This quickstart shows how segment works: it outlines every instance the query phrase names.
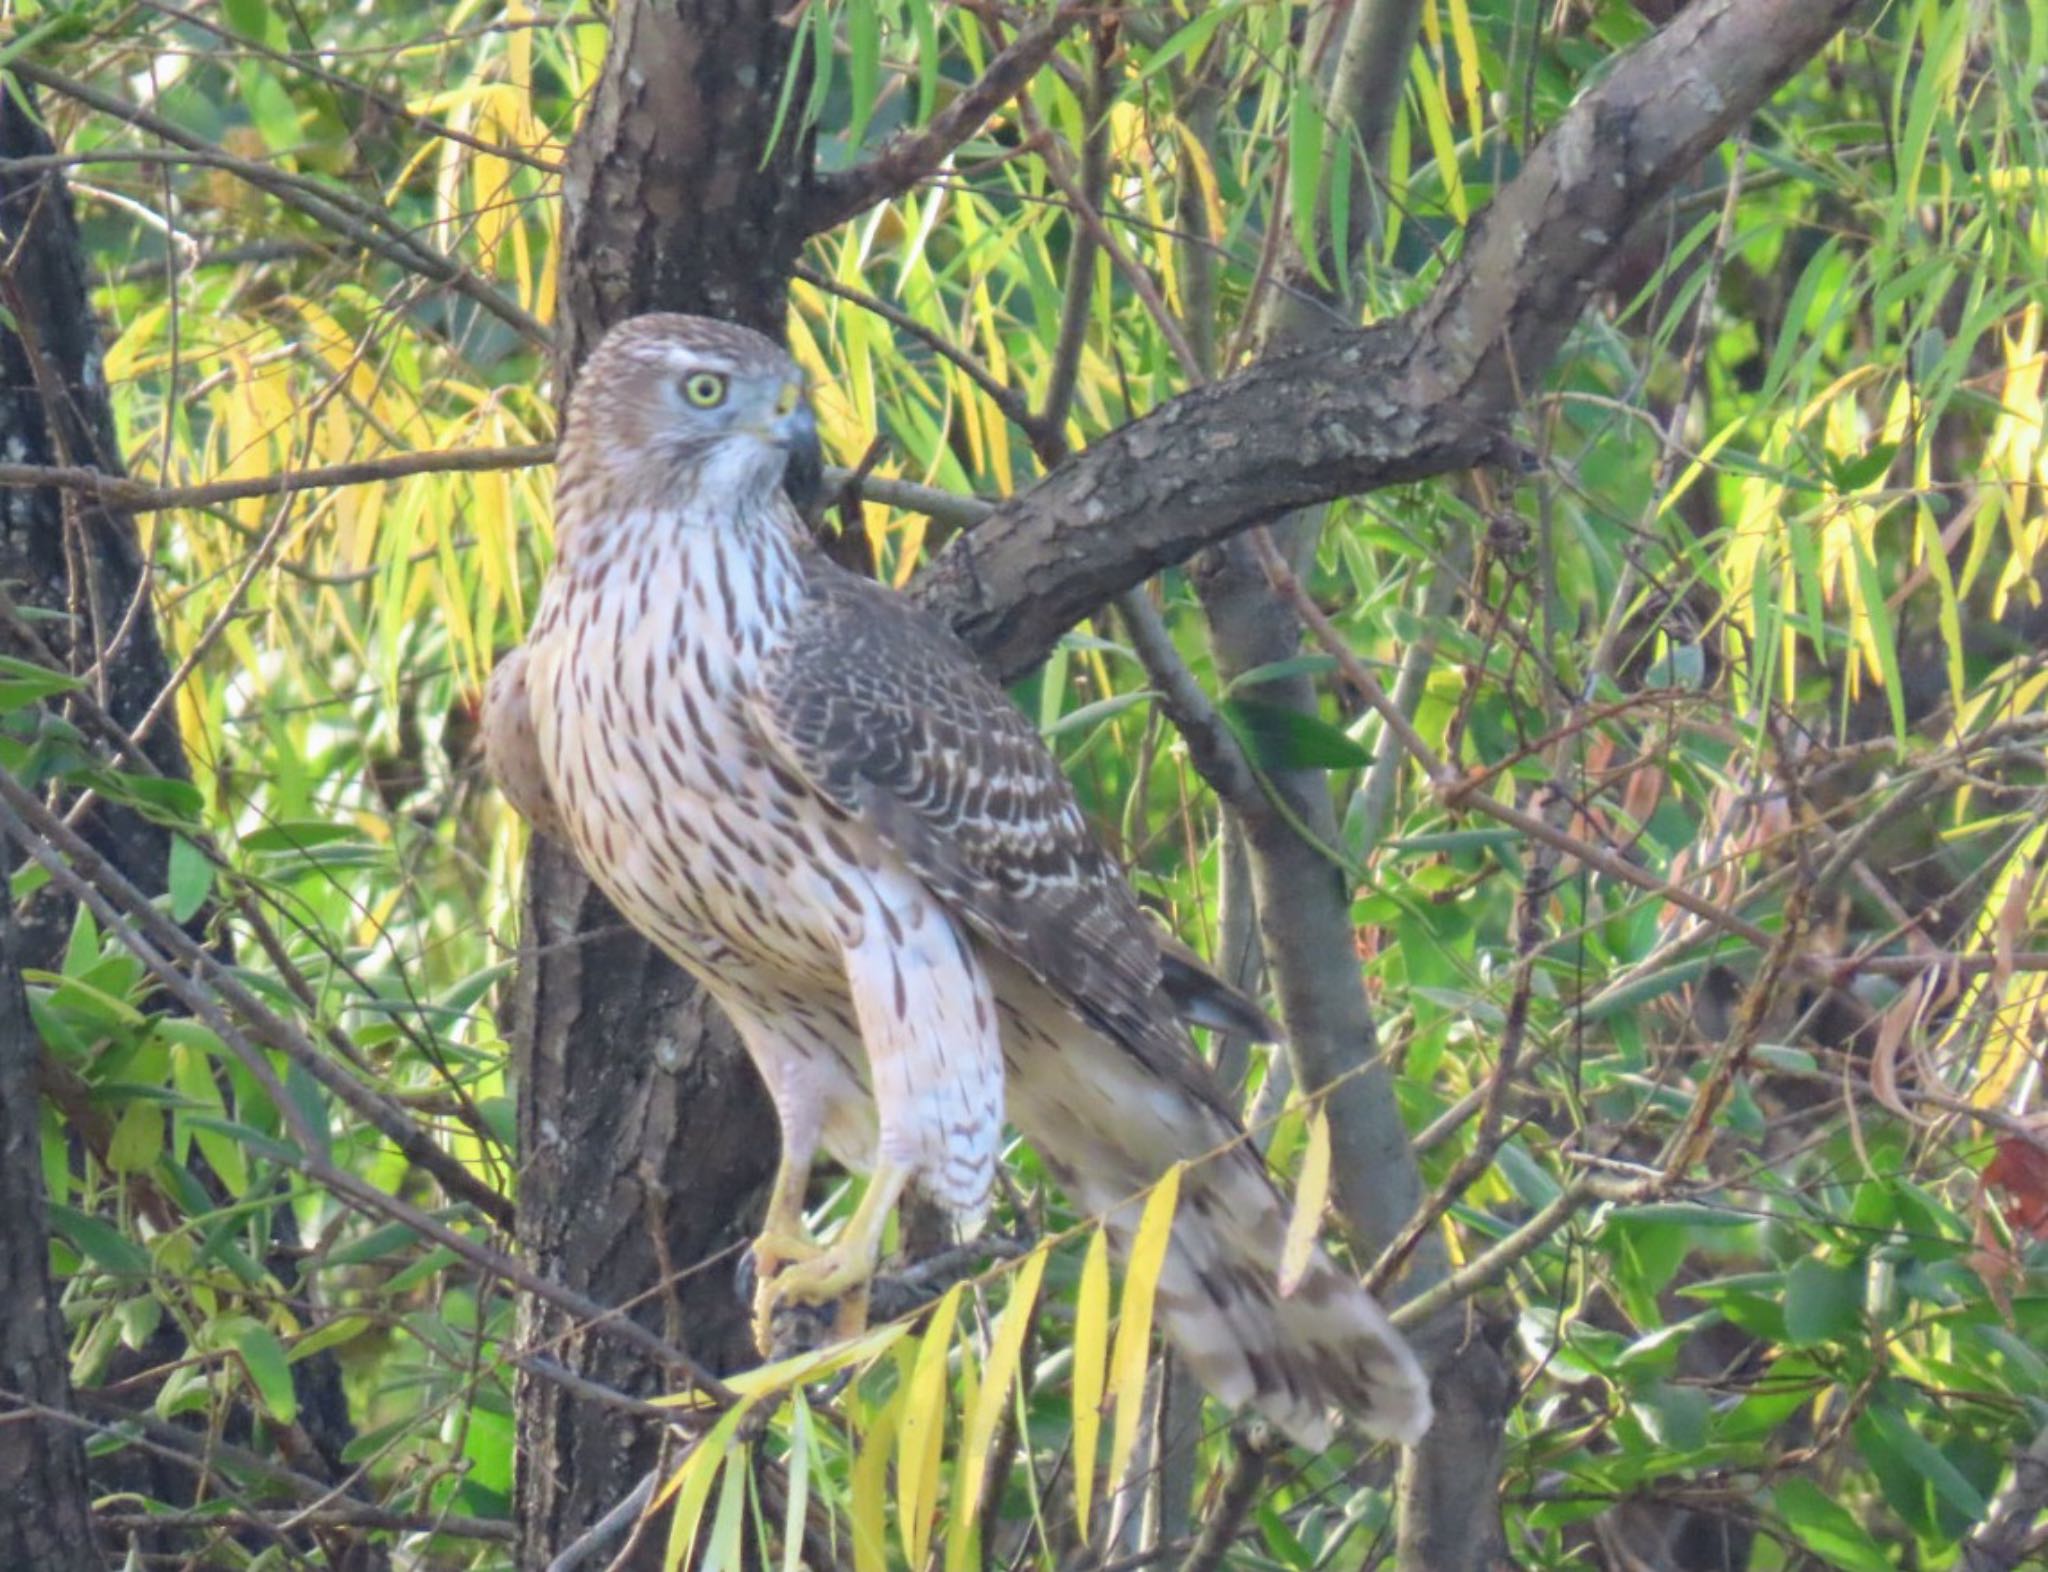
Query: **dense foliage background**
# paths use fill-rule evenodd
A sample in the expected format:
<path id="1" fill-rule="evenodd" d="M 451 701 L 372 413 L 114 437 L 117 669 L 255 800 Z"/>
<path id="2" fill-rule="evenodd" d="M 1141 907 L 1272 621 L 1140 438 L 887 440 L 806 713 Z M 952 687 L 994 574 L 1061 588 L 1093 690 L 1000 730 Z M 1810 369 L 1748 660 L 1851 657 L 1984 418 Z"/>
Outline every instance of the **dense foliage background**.
<path id="1" fill-rule="evenodd" d="M 1642 226 L 1513 428 L 1520 459 L 1343 500 L 1250 557 L 1264 625 L 1310 624 L 1281 666 L 1218 658 L 1208 635 L 1231 565 L 1203 558 L 1078 629 L 1016 691 L 1163 920 L 1236 968 L 1256 949 L 1246 848 L 1218 801 L 1309 770 L 1334 808 L 1315 850 L 1345 892 L 1354 953 L 1430 1201 L 1400 1238 L 1340 1215 L 1359 1268 L 1503 1363 L 1498 1482 L 1476 1457 L 1469 1510 L 1526 1566 L 1718 1568 L 2014 1566 L 2048 1492 L 2048 1130 L 2040 1117 L 2048 968 L 2047 542 L 2048 2 L 1897 0 L 1869 7 Z M 423 8 L 270 0 L 199 6 L 10 0 L 0 61 L 30 85 L 57 152 L 7 166 L 69 181 L 146 570 L 129 615 L 155 620 L 172 670 L 140 731 L 181 738 L 189 780 L 112 750 L 81 602 L 10 584 L 0 743 L 17 831 L 96 793 L 170 829 L 160 880 L 136 903 L 62 839 L 12 846 L 55 1270 L 105 1564 L 231 1567 L 511 1566 L 515 1377 L 560 1370 L 519 1336 L 509 1224 L 520 1172 L 502 1005 L 517 951 L 524 830 L 477 773 L 474 705 L 495 653 L 520 638 L 547 558 L 561 168 L 608 39 L 604 12 L 510 1 Z M 820 526 L 893 583 L 1061 458 L 1248 357 L 1424 303 L 1488 201 L 1572 102 L 1677 8 L 1659 0 L 1387 0 L 1397 50 L 1374 119 L 1331 104 L 1349 8 L 1227 1 L 1063 12 L 1044 52 L 940 166 L 810 241 L 787 318 L 834 460 L 857 473 Z M 1143 1270 L 1111 1294 L 1100 1242 L 1017 1152 L 1004 1260 L 821 1370 L 732 1382 L 738 1405 L 682 1408 L 647 1546 L 763 1565 L 1368 1567 L 1394 1553 L 1392 1460 L 1367 1446 L 1275 1455 L 1147 1384 Z M 786 15 L 797 59 L 776 113 L 834 172 L 941 115 L 1044 8 L 809 0 Z M 1305 1217 L 1345 1194 L 1345 1130 L 1265 1047 L 1212 1045 Z M 3 279 L 0 324 L 35 339 Z"/>

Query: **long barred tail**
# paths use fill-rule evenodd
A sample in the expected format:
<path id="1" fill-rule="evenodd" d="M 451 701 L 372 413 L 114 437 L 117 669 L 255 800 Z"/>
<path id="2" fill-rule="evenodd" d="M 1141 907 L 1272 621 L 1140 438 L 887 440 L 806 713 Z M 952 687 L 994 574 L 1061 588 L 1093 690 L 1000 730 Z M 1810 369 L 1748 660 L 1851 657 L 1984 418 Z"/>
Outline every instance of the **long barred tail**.
<path id="1" fill-rule="evenodd" d="M 1292 1295 L 1283 1299 L 1276 1284 L 1289 1208 L 1258 1156 L 1224 1115 L 1174 1075 L 1160 1073 L 1128 1049 L 1082 1026 L 1047 997 L 1051 1009 L 1005 1010 L 1010 1114 L 1080 1209 L 1108 1216 L 1112 1241 L 1125 1256 L 1148 1188 L 1176 1161 L 1189 1160 L 1156 1301 L 1161 1326 L 1207 1390 L 1233 1409 L 1249 1406 L 1305 1448 L 1322 1449 L 1339 1417 L 1376 1436 L 1413 1443 L 1432 1420 L 1427 1379 L 1417 1359 L 1371 1295 L 1319 1250 Z"/>
<path id="2" fill-rule="evenodd" d="M 1156 1300 L 1166 1332 L 1202 1384 L 1228 1407 L 1250 1406 L 1306 1448 L 1321 1449 L 1329 1441 L 1332 1411 L 1374 1435 L 1412 1445 L 1428 1428 L 1432 1414 L 1426 1378 L 1412 1351 L 1374 1299 L 1319 1248 L 1291 1296 L 1280 1298 L 1276 1284 L 1288 1211 L 1255 1152 L 1241 1144 L 1224 1156 L 1190 1167 L 1181 1183 L 1180 1210 Z"/>

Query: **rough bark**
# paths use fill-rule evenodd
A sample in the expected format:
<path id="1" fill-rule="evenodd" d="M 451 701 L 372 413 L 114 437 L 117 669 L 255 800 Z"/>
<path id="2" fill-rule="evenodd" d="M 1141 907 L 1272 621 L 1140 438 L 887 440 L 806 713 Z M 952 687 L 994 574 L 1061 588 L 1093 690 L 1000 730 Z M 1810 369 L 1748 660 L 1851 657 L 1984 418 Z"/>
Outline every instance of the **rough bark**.
<path id="1" fill-rule="evenodd" d="M 17 80 L 0 89 L 0 296 L 14 329 L 0 328 L 0 447 L 12 461 L 48 466 L 87 466 L 109 476 L 125 474 L 88 290 L 87 263 L 67 186 L 58 171 L 10 162 L 43 158 L 54 151 L 28 85 Z M 84 677 L 104 715 L 131 736 L 168 685 L 171 670 L 149 598 L 148 569 L 131 512 L 98 502 L 91 493 L 40 487 L 0 491 L 0 585 L 23 618 L 0 617 L 0 652 L 37 663 L 53 658 Z M 160 893 L 166 884 L 170 839 L 167 829 L 131 809 L 97 801 L 79 826 L 87 841 L 140 890 Z M 328 1352 L 294 1366 L 308 1471 L 335 1464 L 352 1435 L 337 1360 Z M 89 1482 L 98 1493 L 128 1492 L 175 1504 L 191 1503 L 196 1475 L 149 1452 L 134 1449 L 95 1456 Z M 71 928 L 73 905 L 49 887 L 28 903 L 16 942 L 21 966 L 54 966 Z M 107 1372 L 114 1383 L 142 1369 L 173 1364 L 187 1351 L 176 1325 L 168 1319 L 143 1349 L 117 1351 Z M 140 751 L 162 775 L 188 779 L 190 769 L 174 715 L 166 713 L 144 737 Z M 47 1254 L 41 1207 L 9 1204 L 0 1213 L 0 1256 L 19 1248 Z M 271 1214 L 277 1253 L 268 1263 L 283 1282 L 294 1281 L 297 1227 L 288 1208 Z M 30 1036 L 37 1075 L 0 1093 L 12 1108 L 19 1091 L 33 1131 L 37 1087 L 59 1078 Z M 137 1551 L 169 1554 L 184 1541 L 177 1530 L 130 1535 Z M 111 756 L 114 742 L 81 717 L 80 728 L 101 755 Z M 15 1238 L 30 1227 L 39 1230 L 31 1245 Z M 193 1169 L 206 1182 L 204 1162 L 195 1155 Z"/>
<path id="2" fill-rule="evenodd" d="M 1031 668 L 1063 632 L 1148 576 L 1226 537 L 1295 509 L 1477 464 L 1508 452 L 1506 417 L 1540 379 L 1627 238 L 1697 161 L 1742 123 L 1843 25 L 1860 0 L 1696 0 L 1668 27 L 1632 52 L 1570 108 L 1467 234 L 1460 257 L 1425 303 L 1391 325 L 1332 332 L 1320 347 L 1260 361 L 1231 377 L 1183 395 L 1092 446 L 948 547 L 922 578 L 918 592 L 1005 676 Z"/>
<path id="3" fill-rule="evenodd" d="M 53 152 L 29 87 L 0 83 L 0 297 L 16 330 L 0 329 L 0 446 L 13 461 L 122 471 L 73 206 L 61 177 L 49 170 L 25 174 L 6 161 Z M 44 614 L 29 624 L 0 619 L 0 653 L 39 662 L 51 654 L 74 671 L 89 671 L 102 648 L 115 649 L 94 696 L 124 727 L 135 724 L 168 680 L 168 665 L 147 606 L 134 609 L 145 571 L 132 516 L 97 506 L 88 495 L 44 487 L 0 493 L 0 586 L 20 611 Z M 70 905 L 47 890 L 27 904 L 20 927 L 7 930 L 8 960 L 0 968 L 0 1386 L 53 1409 L 70 1407 L 66 1339 L 56 1318 L 40 1160 L 38 1096 L 40 1045 L 21 1008 L 17 966 L 48 967 L 61 952 L 71 921 Z M 86 1474 L 76 1429 L 47 1423 L 0 1423 L 0 1566 L 100 1566 L 90 1535 Z M 145 888 L 163 888 L 169 845 L 167 832 L 136 813 L 102 803 L 80 825 L 92 843 Z M 119 1453 L 93 1464 L 99 1485 L 176 1499 L 192 1476 Z M 145 748 L 159 771 L 182 775 L 186 766 L 175 728 L 166 725 Z"/>
<path id="4" fill-rule="evenodd" d="M 680 971 L 624 925 L 563 849 L 537 839 L 528 864 L 525 927 L 531 951 L 514 985 L 511 1034 L 519 1072 L 519 1244 L 540 1272 L 603 1303 L 622 1306 L 717 1371 L 752 1362 L 733 1249 L 752 1235 L 779 1147 L 772 1109 L 732 1036 Z M 676 310 L 740 320 L 779 337 L 798 246 L 809 145 L 787 140 L 763 163 L 791 37 L 767 0 L 629 0 L 616 9 L 606 65 L 568 159 L 560 304 L 557 400 L 564 402 L 577 365 L 611 323 L 640 311 Z M 526 1376 L 518 1389 L 520 1566 L 541 1567 L 623 1498 L 658 1457 L 659 1427 Z M 521 1340 L 603 1385 L 645 1396 L 661 1391 L 666 1377 L 616 1340 L 585 1336 L 559 1312 L 529 1303 Z M 659 1536 L 647 1536 L 632 1565 L 659 1563 Z"/>
<path id="5" fill-rule="evenodd" d="M 105 385 L 98 328 L 89 308 L 83 255 L 68 190 L 55 171 L 18 173 L 5 161 L 49 155 L 53 149 L 24 83 L 0 90 L 0 294 L 16 330 L 0 330 L 0 444 L 16 462 L 89 466 L 114 475 L 125 474 Z M 109 651 L 98 696 L 103 708 L 126 727 L 137 723 L 168 680 L 168 665 L 148 606 L 130 616 L 146 572 L 132 515 L 97 505 L 89 493 L 43 487 L 0 490 L 0 585 L 18 606 L 63 617 L 33 623 L 42 643 L 80 672 Z M 101 805 L 82 825 L 89 840 L 146 889 L 162 889 L 169 848 L 169 832 L 132 811 Z M 31 903 L 22 934 L 24 964 L 41 967 L 61 947 L 70 914 L 52 897 Z M 160 772 L 183 776 L 187 766 L 175 727 L 166 721 L 147 738 L 144 749 Z M 19 629 L 0 622 L 0 652 L 34 659 Z"/>
<path id="6" fill-rule="evenodd" d="M 19 972 L 18 933 L 9 907 L 0 903 L 0 1565 L 50 1572 L 97 1572 L 104 1565 L 94 1541 L 80 1432 L 64 1422 L 9 1413 L 25 1404 L 65 1412 L 71 1411 L 66 1342 L 48 1269 L 48 1237 L 35 1076 L 40 1045 L 28 1018 Z"/>

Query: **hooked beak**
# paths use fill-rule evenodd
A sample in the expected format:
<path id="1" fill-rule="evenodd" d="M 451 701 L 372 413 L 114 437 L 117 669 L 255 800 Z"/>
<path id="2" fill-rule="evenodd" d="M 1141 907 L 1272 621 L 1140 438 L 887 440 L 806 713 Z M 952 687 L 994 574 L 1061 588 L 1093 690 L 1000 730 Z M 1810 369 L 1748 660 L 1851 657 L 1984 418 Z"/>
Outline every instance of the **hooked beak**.
<path id="1" fill-rule="evenodd" d="M 819 499 L 823 485 L 822 451 L 816 421 L 799 384 L 792 382 L 786 386 L 778 403 L 778 412 L 771 426 L 772 439 L 788 454 L 782 486 L 800 512 L 807 512 Z"/>

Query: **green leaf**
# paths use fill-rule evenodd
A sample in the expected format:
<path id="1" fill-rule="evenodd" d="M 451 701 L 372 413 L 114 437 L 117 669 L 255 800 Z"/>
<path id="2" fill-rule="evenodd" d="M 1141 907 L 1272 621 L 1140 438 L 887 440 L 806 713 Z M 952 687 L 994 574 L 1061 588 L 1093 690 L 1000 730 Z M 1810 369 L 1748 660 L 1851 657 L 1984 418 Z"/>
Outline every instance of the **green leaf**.
<path id="1" fill-rule="evenodd" d="M 1696 1451 L 1706 1443 L 1711 1408 L 1706 1393 L 1697 1387 L 1656 1382 L 1635 1402 L 1637 1417 L 1650 1437 L 1659 1444 L 1681 1452 Z"/>
<path id="2" fill-rule="evenodd" d="M 117 1174 L 130 1175 L 145 1172 L 153 1165 L 164 1149 L 164 1123 L 162 1109 L 153 1102 L 133 1101 L 125 1107 L 110 1138 L 106 1156 L 107 1166 Z"/>
<path id="3" fill-rule="evenodd" d="M 243 835 L 240 843 L 244 851 L 250 853 L 301 853 L 342 842 L 363 842 L 362 833 L 352 826 L 327 820 L 289 819 L 278 821 Z"/>
<path id="4" fill-rule="evenodd" d="M 1454 853 L 1495 849 L 1516 844 L 1524 838 L 1522 830 L 1509 827 L 1436 832 L 1393 839 L 1386 842 L 1387 850 L 1415 853 Z"/>
<path id="5" fill-rule="evenodd" d="M 1315 716 L 1285 706 L 1232 697 L 1223 704 L 1221 713 L 1241 744 L 1257 764 L 1268 770 L 1360 768 L 1372 764 L 1373 754 L 1342 731 Z"/>
<path id="6" fill-rule="evenodd" d="M 1243 0 L 1229 0 L 1224 4 L 1207 7 L 1150 54 L 1132 80 L 1133 86 L 1143 82 L 1178 60 L 1195 54 L 1205 45 L 1220 26 L 1240 9 Z"/>
<path id="7" fill-rule="evenodd" d="M 863 139 L 878 96 L 880 65 L 880 24 L 875 0 L 852 0 L 842 10 L 848 58 L 851 117 L 846 136 L 849 149 L 857 149 Z"/>
<path id="8" fill-rule="evenodd" d="M 1790 1478 L 1773 1491 L 1773 1504 L 1792 1534 L 1827 1565 L 1848 1572 L 1895 1572 L 1895 1564 L 1851 1513 L 1806 1478 Z"/>
<path id="9" fill-rule="evenodd" d="M 1048 741 L 1106 720 L 1146 702 L 1153 698 L 1150 690 L 1137 690 L 1111 696 L 1082 705 L 1059 717 L 1043 734 Z"/>
<path id="10" fill-rule="evenodd" d="M 259 131 L 272 154 L 287 154 L 297 150 L 303 141 L 298 104 L 273 71 L 253 61 L 245 61 L 236 72 L 240 103 L 250 122 Z"/>
<path id="11" fill-rule="evenodd" d="M 286 1351 L 276 1335 L 260 1323 L 246 1316 L 229 1316 L 216 1323 L 215 1334 L 222 1344 L 236 1351 L 266 1411 L 281 1424 L 290 1424 L 296 1419 L 297 1401 Z"/>
<path id="12" fill-rule="evenodd" d="M 1253 667 L 1232 678 L 1222 692 L 1227 699 L 1245 689 L 1302 675 L 1315 676 L 1324 675 L 1338 669 L 1334 656 L 1320 653 L 1299 655 Z"/>
<path id="13" fill-rule="evenodd" d="M 11 657 L 0 657 L 0 714 L 11 713 L 58 693 L 78 690 L 81 685 L 75 677 Z"/>
<path id="14" fill-rule="evenodd" d="M 289 1166 L 297 1163 L 302 1155 L 293 1144 L 273 1138 L 243 1123 L 202 1114 L 186 1115 L 186 1122 L 197 1132 L 210 1132 L 237 1143 L 249 1152 Z M 202 1152 L 210 1150 L 202 1143 Z"/>
<path id="15" fill-rule="evenodd" d="M 205 854 L 184 835 L 173 835 L 168 861 L 167 884 L 172 919 L 182 925 L 190 920 L 205 904 L 212 887 L 213 869 Z"/>
<path id="16" fill-rule="evenodd" d="M 1867 1454 L 1889 1451 L 1924 1489 L 1951 1509 L 1954 1519 L 1964 1525 L 1982 1520 L 1988 1507 L 1983 1495 L 1943 1452 L 1918 1433 L 1898 1409 L 1888 1406 L 1874 1406 L 1858 1419 L 1855 1435 L 1859 1449 Z M 1938 1532 L 1944 1527 L 1932 1513 L 1925 1513 L 1926 1528 Z"/>
<path id="17" fill-rule="evenodd" d="M 1864 1280 L 1862 1267 L 1840 1268 L 1811 1258 L 1796 1263 L 1787 1276 L 1784 1309 L 1786 1341 L 1794 1347 L 1841 1339 L 1857 1332 L 1861 1326 Z"/>
<path id="18" fill-rule="evenodd" d="M 1898 662 L 1895 629 L 1886 603 L 1885 588 L 1876 566 L 1860 537 L 1851 534 L 1850 550 L 1871 628 L 1871 637 L 1892 720 L 1895 739 L 1903 742 L 1907 733 L 1904 684 Z"/>
<path id="19" fill-rule="evenodd" d="M 225 1122 L 225 1108 L 212 1062 L 201 1048 L 185 1043 L 173 1044 L 170 1055 L 172 1084 L 191 1107 L 211 1114 L 216 1121 Z M 180 1114 L 176 1127 L 196 1140 L 207 1162 L 234 1198 L 246 1196 L 249 1186 L 249 1173 L 242 1145 L 216 1128 L 202 1128 L 190 1114 Z M 181 1140 L 178 1151 L 181 1160 L 187 1148 Z"/>
<path id="20" fill-rule="evenodd" d="M 471 1477 L 487 1489 L 500 1494 L 510 1493 L 512 1485 L 514 1442 L 513 1420 L 509 1415 L 478 1404 L 468 1409 L 466 1431 L 463 1438 L 463 1454 L 472 1465 Z"/>
<path id="21" fill-rule="evenodd" d="M 113 1275 L 127 1277 L 148 1277 L 152 1270 L 152 1261 L 147 1251 L 98 1218 L 53 1201 L 49 1206 L 50 1226 L 85 1257 Z"/>
<path id="22" fill-rule="evenodd" d="M 229 24 L 244 37 L 260 42 L 268 41 L 272 23 L 271 13 L 266 0 L 223 0 L 223 8 Z"/>
<path id="23" fill-rule="evenodd" d="M 1859 491 L 1873 484 L 1888 471 L 1897 455 L 1900 444 L 1894 441 L 1879 444 L 1853 460 L 1830 461 L 1831 478 L 1837 490 L 1845 493 Z"/>
<path id="24" fill-rule="evenodd" d="M 1326 129 L 1321 102 L 1321 80 L 1314 71 L 1301 72 L 1289 114 L 1288 141 L 1289 212 L 1296 248 L 1316 279 L 1323 282 L 1319 222 L 1326 138 Z"/>
<path id="25" fill-rule="evenodd" d="M 162 1304 L 153 1294 L 144 1294 L 123 1302 L 115 1312 L 122 1344 L 131 1350 L 139 1351 L 154 1334 L 162 1320 Z"/>
<path id="26" fill-rule="evenodd" d="M 324 1267 L 353 1266 L 379 1260 L 398 1251 L 410 1248 L 419 1241 L 420 1236 L 416 1230 L 404 1223 L 391 1222 L 379 1226 L 363 1236 L 322 1254 L 318 1263 Z"/>
<path id="27" fill-rule="evenodd" d="M 328 1349 L 347 1344 L 376 1326 L 374 1318 L 363 1315 L 339 1315 L 310 1333 L 295 1340 L 287 1356 L 292 1363 L 298 1363 Z"/>
<path id="28" fill-rule="evenodd" d="M 201 793 L 189 782 L 171 777 L 109 771 L 101 774 L 95 782 L 104 796 L 136 806 L 151 818 L 177 826 L 197 826 L 204 805 Z"/>

